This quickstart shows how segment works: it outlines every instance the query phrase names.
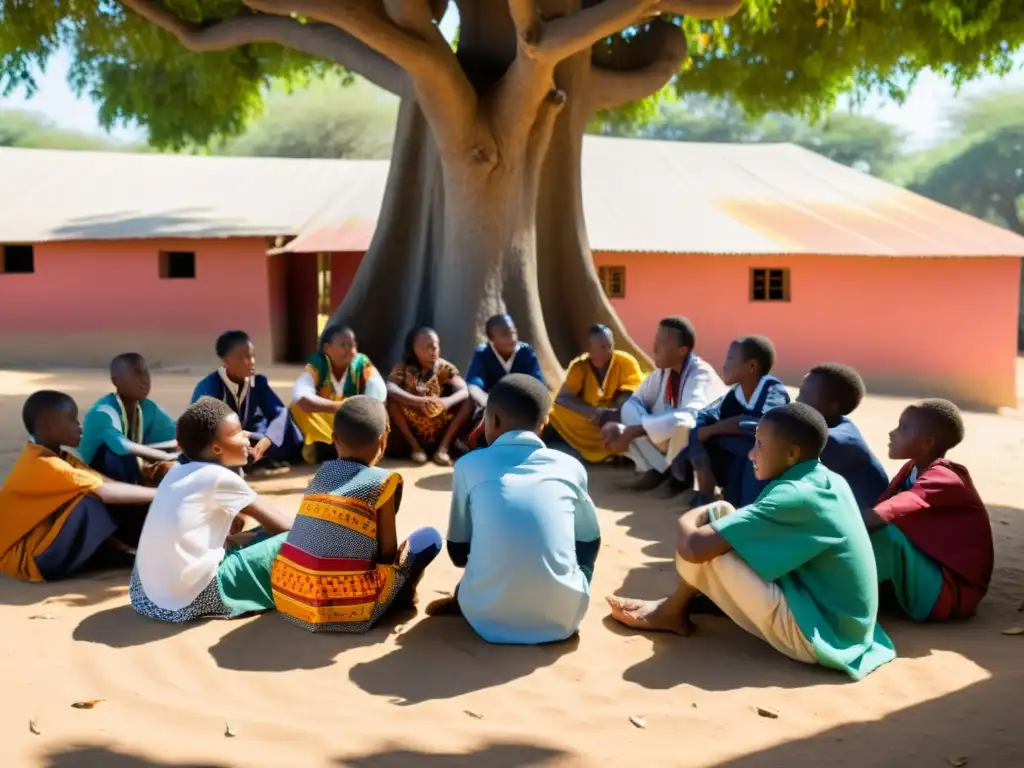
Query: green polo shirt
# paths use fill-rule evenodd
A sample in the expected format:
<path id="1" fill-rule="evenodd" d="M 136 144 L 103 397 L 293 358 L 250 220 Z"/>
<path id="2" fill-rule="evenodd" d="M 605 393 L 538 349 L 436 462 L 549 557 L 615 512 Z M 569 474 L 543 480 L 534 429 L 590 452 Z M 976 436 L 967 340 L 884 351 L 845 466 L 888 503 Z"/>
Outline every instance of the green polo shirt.
<path id="1" fill-rule="evenodd" d="M 813 647 L 819 664 L 842 670 L 857 680 L 896 657 L 891 640 L 877 622 L 878 603 L 878 577 L 871 542 L 850 487 L 845 480 L 815 460 L 793 466 L 766 487 L 755 502 L 711 523 L 712 527 L 726 539 L 740 557 L 766 582 L 778 582 L 797 624 Z"/>

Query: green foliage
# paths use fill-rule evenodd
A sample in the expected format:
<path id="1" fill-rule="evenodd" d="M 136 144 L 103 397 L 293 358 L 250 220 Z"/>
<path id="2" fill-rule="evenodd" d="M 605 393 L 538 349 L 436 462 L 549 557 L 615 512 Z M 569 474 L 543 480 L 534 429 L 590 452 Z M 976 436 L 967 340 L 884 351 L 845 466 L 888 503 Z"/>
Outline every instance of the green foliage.
<path id="1" fill-rule="evenodd" d="M 952 121 L 953 138 L 944 144 L 910 158 L 903 165 L 899 179 L 913 190 L 965 212 L 1024 234 L 1024 93 L 999 93 L 982 99 L 968 100 L 954 115 Z"/>
<path id="2" fill-rule="evenodd" d="M 307 56 L 272 45 L 251 45 L 219 53 L 195 54 L 186 50 L 175 38 L 111 0 L 88 2 L 81 0 L 0 0 L 0 92 L 7 94 L 20 85 L 34 91 L 33 67 L 44 67 L 48 57 L 64 45 L 70 49 L 74 61 L 69 76 L 74 89 L 98 102 L 100 123 L 107 129 L 117 124 L 145 126 L 153 146 L 173 148 L 205 143 L 213 135 L 238 133 L 262 107 L 262 92 L 276 80 L 287 82 L 326 71 L 327 67 Z M 185 19 L 195 23 L 209 23 L 246 12 L 240 0 L 165 0 L 165 4 Z"/>
<path id="3" fill-rule="evenodd" d="M 741 12 L 725 22 L 700 24 L 689 19 L 674 19 L 688 37 L 692 57 L 673 85 L 679 93 L 731 98 L 750 115 L 783 112 L 818 117 L 831 112 L 840 93 L 876 90 L 899 101 L 918 72 L 931 68 L 958 84 L 985 72 L 1006 72 L 1024 38 L 1024 0 L 748 0 Z M 212 137 L 239 134 L 263 107 L 263 96 L 274 82 L 298 83 L 337 69 L 274 45 L 251 45 L 220 53 L 191 54 L 169 35 L 112 0 L 0 0 L 0 92 L 34 87 L 33 72 L 61 47 L 70 49 L 73 59 L 71 80 L 75 90 L 98 101 L 101 121 L 106 128 L 119 123 L 143 125 L 154 145 L 171 148 L 206 144 Z M 240 0 L 164 0 L 165 6 L 192 23 L 207 24 L 249 12 Z M 641 56 L 648 24 L 630 29 L 596 47 L 594 57 Z M 628 123 L 648 122 L 673 96 L 665 91 L 645 103 L 628 105 L 618 117 Z"/>
<path id="4" fill-rule="evenodd" d="M 96 135 L 58 128 L 43 116 L 32 112 L 14 109 L 0 109 L 0 147 L 37 148 L 75 150 L 119 151 L 139 149 L 137 147 L 116 143 Z"/>
<path id="5" fill-rule="evenodd" d="M 251 156 L 350 158 L 385 158 L 390 156 L 393 141 L 398 102 L 396 98 L 361 80 L 346 88 L 340 79 L 332 77 L 312 83 L 307 88 L 291 90 L 276 89 L 267 97 L 265 111 L 239 136 L 213 146 L 212 151 L 224 154 Z"/>
<path id="6" fill-rule="evenodd" d="M 778 112 L 771 112 L 756 118 L 749 117 L 736 101 L 696 95 L 662 106 L 653 120 L 639 127 L 617 121 L 600 121 L 591 130 L 608 135 L 622 135 L 665 140 L 705 142 L 787 142 L 803 146 L 838 162 L 883 176 L 899 158 L 903 136 L 894 126 L 872 118 L 843 112 L 836 112 L 813 124 L 797 117 Z"/>

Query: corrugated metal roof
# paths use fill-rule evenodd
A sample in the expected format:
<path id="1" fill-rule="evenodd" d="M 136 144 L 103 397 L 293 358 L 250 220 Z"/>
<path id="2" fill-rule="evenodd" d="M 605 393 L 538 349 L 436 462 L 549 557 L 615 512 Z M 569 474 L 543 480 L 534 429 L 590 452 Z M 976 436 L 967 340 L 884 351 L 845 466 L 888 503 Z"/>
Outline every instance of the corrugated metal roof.
<path id="1" fill-rule="evenodd" d="M 593 250 L 689 253 L 814 254 L 888 256 L 1024 256 L 1023 237 L 791 144 L 713 144 L 624 140 L 590 136 L 584 145 L 583 170 L 584 210 Z"/>
<path id="2" fill-rule="evenodd" d="M 348 179 L 365 176 L 368 168 L 382 176 L 387 173 L 387 162 L 218 157 L 153 154 L 85 152 L 0 148 L 0 242 L 30 242 L 178 237 L 197 238 L 296 235 L 312 213 L 349 185 Z"/>
<path id="3" fill-rule="evenodd" d="M 707 144 L 587 137 L 584 142 L 583 195 L 591 247 L 597 251 L 745 254 L 820 254 L 886 256 L 1024 256 L 1024 238 L 798 147 L 784 144 Z M 0 184 L 0 242 L 34 242 L 50 240 L 298 235 L 283 251 L 364 251 L 372 237 L 387 178 L 388 161 L 267 159 L 0 149 L 0 179 L 17 179 L 17 184 Z"/>

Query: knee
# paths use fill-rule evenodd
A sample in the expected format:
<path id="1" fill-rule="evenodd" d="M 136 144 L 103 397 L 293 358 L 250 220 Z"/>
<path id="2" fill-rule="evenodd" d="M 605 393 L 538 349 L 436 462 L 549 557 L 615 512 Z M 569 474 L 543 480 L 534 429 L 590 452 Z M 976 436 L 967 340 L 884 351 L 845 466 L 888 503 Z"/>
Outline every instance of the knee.
<path id="1" fill-rule="evenodd" d="M 415 553 L 419 553 L 432 548 L 436 548 L 439 552 L 443 544 L 443 539 L 440 533 L 436 528 L 430 527 L 422 527 L 412 532 L 408 538 L 408 542 L 411 552 Z"/>

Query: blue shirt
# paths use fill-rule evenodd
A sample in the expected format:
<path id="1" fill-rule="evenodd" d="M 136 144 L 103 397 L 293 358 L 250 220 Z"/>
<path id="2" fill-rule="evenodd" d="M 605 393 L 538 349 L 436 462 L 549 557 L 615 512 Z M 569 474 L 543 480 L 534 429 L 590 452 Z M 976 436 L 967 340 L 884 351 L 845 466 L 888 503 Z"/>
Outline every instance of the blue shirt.
<path id="1" fill-rule="evenodd" d="M 889 479 L 881 463 L 871 450 L 856 425 L 846 417 L 842 417 L 839 423 L 829 429 L 828 441 L 820 459 L 827 468 L 843 477 L 849 485 L 860 509 L 872 508 L 888 487 Z"/>
<path id="2" fill-rule="evenodd" d="M 457 595 L 462 613 L 481 638 L 494 643 L 533 644 L 565 640 L 575 633 L 589 605 L 589 579 L 600 543 L 600 534 L 595 508 L 587 490 L 587 473 L 581 463 L 568 455 L 545 447 L 541 439 L 531 432 L 509 432 L 498 438 L 491 446 L 462 457 L 455 465 L 448 537 L 453 562 L 461 566 L 458 550 L 468 545 L 468 559 Z"/>
<path id="3" fill-rule="evenodd" d="M 533 348 L 525 343 L 520 343 L 513 357 L 510 367 L 507 371 L 490 343 L 484 343 L 475 348 L 465 379 L 467 384 L 475 386 L 488 393 L 506 374 L 511 373 L 530 375 L 545 384 L 544 377 L 536 354 Z"/>
<path id="4" fill-rule="evenodd" d="M 176 437 L 176 423 L 165 410 L 150 399 L 144 399 L 138 403 L 141 417 L 142 433 L 134 440 L 126 434 L 127 428 L 121 402 L 115 393 L 110 393 L 97 401 L 84 416 L 83 423 L 83 432 L 78 451 L 84 462 L 90 465 L 102 445 L 117 456 L 130 455 L 132 442 L 144 445 L 153 445 L 173 441 Z"/>

